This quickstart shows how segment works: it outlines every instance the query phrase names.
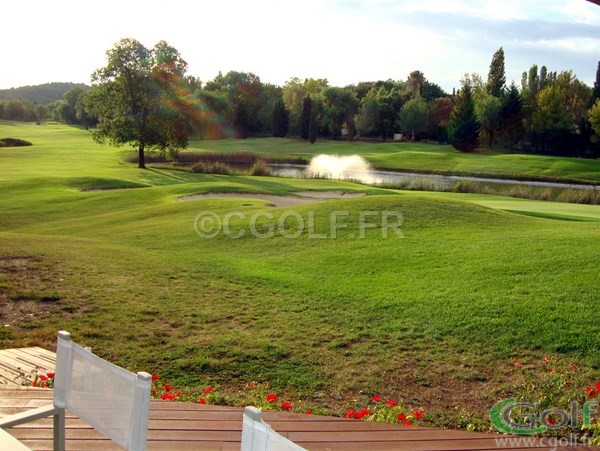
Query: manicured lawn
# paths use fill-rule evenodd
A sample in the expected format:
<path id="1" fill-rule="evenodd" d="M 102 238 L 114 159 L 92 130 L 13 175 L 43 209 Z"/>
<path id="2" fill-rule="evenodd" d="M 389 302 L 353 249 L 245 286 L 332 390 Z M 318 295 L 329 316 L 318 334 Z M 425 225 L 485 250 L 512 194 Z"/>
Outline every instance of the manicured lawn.
<path id="1" fill-rule="evenodd" d="M 600 258 L 600 206 L 549 203 L 467 194 L 402 192 L 382 190 L 344 182 L 193 174 L 160 167 L 144 170 L 120 162 L 124 151 L 94 145 L 86 131 L 58 125 L 0 125 L 0 134 L 32 141 L 33 147 L 0 149 L 0 310 L 5 327 L 0 330 L 0 346 L 52 345 L 57 329 L 71 330 L 76 341 L 92 346 L 97 353 L 131 369 L 150 371 L 179 386 L 218 384 L 231 399 L 248 382 L 267 382 L 290 397 L 341 410 L 353 399 L 375 393 L 428 409 L 435 416 L 445 419 L 465 413 L 482 415 L 509 385 L 512 359 L 534 362 L 546 354 L 558 353 L 594 373 L 600 365 L 600 319 L 598 273 Z M 246 192 L 284 194 L 308 189 L 368 192 L 366 197 L 283 208 L 268 207 L 265 202 L 242 199 L 209 199 L 180 202 L 178 196 L 207 192 Z M 285 237 L 280 228 L 271 238 L 260 238 L 248 233 L 237 240 L 222 233 L 211 239 L 198 237 L 193 224 L 202 212 L 211 212 L 222 220 L 233 211 L 232 230 L 251 230 L 253 217 L 263 215 L 256 226 L 262 234 L 291 214 L 315 225 L 296 238 Z M 388 212 L 403 215 L 402 239 L 392 232 L 384 239 L 379 219 Z M 374 225 L 359 239 L 361 215 L 369 211 Z M 345 223 L 331 239 L 331 214 Z M 142 186 L 142 188 L 100 191 L 84 189 Z"/>

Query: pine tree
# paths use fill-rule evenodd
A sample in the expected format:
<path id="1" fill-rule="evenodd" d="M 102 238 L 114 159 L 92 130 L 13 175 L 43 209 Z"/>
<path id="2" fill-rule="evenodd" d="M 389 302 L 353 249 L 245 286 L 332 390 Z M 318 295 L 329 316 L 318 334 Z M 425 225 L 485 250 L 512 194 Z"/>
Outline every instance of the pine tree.
<path id="1" fill-rule="evenodd" d="M 285 107 L 282 97 L 276 101 L 273 112 L 272 133 L 273 137 L 284 137 L 287 135 L 289 128 L 289 113 Z"/>
<path id="2" fill-rule="evenodd" d="M 501 46 L 494 54 L 490 66 L 488 77 L 487 89 L 490 94 L 495 97 L 500 98 L 503 96 L 506 82 L 505 71 L 505 60 L 503 48 Z"/>
<path id="3" fill-rule="evenodd" d="M 457 101 L 451 115 L 448 125 L 448 130 L 449 140 L 452 146 L 458 150 L 464 152 L 472 152 L 477 148 L 479 127 L 475 114 L 471 86 L 466 82 L 457 97 Z"/>
<path id="4" fill-rule="evenodd" d="M 309 127 L 311 119 L 312 111 L 312 98 L 308 95 L 302 100 L 302 109 L 300 117 L 300 121 L 299 125 L 300 131 L 300 137 L 305 140 L 309 139 Z"/>

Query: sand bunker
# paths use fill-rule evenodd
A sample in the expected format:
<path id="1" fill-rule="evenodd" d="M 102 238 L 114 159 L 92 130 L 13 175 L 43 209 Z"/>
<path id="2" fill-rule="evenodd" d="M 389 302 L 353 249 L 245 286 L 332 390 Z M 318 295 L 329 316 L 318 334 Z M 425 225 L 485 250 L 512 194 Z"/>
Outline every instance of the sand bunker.
<path id="1" fill-rule="evenodd" d="M 192 200 L 230 198 L 254 200 L 261 200 L 269 202 L 269 205 L 275 207 L 288 207 L 312 203 L 321 202 L 334 199 L 348 199 L 362 197 L 366 193 L 349 193 L 338 191 L 305 191 L 298 192 L 293 196 L 283 196 L 264 194 L 240 193 L 213 193 L 190 195 L 181 197 L 177 200 L 183 201 Z M 254 204 L 250 202 L 245 202 L 244 206 L 250 206 Z"/>

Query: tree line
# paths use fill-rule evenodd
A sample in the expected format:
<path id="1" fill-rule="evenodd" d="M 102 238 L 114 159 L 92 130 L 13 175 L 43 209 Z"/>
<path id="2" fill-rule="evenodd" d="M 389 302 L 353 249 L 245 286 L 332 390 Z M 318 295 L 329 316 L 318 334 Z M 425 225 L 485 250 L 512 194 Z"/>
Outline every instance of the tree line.
<path id="1" fill-rule="evenodd" d="M 56 109 L 62 104 L 65 99 L 65 94 L 72 89 L 76 91 L 85 92 L 91 88 L 84 84 L 69 83 L 63 82 L 55 82 L 45 84 L 0 90 L 0 119 L 31 122 L 47 120 L 52 119 L 63 122 L 72 123 L 68 117 L 63 117 Z"/>
<path id="2" fill-rule="evenodd" d="M 130 143 L 142 150 L 153 148 L 173 153 L 187 145 L 187 137 L 193 134 L 210 139 L 256 136 L 296 137 L 314 142 L 318 138 L 388 140 L 401 133 L 404 140 L 424 140 L 450 144 L 462 151 L 473 151 L 479 148 L 502 148 L 534 153 L 588 157 L 600 157 L 600 103 L 600 62 L 593 88 L 582 82 L 570 71 L 551 72 L 544 66 L 533 65 L 523 73 L 520 85 L 506 82 L 503 48 L 494 52 L 486 79 L 478 74 L 466 74 L 457 92 L 447 93 L 438 85 L 428 80 L 421 71 L 413 71 L 403 80 L 363 82 L 343 87 L 331 86 L 326 79 L 291 79 L 281 86 L 261 82 L 257 75 L 246 72 L 230 71 L 204 83 L 187 73 L 187 65 L 177 50 L 163 41 L 150 50 L 134 39 L 123 39 L 107 52 L 107 65 L 93 73 L 91 91 L 77 86 L 65 93 L 64 98 L 43 111 L 42 105 L 27 106 L 36 114 L 14 114 L 15 108 L 0 104 L 0 118 L 20 120 L 39 120 L 42 114 L 68 124 L 80 124 L 93 129 L 95 139 L 120 144 Z"/>

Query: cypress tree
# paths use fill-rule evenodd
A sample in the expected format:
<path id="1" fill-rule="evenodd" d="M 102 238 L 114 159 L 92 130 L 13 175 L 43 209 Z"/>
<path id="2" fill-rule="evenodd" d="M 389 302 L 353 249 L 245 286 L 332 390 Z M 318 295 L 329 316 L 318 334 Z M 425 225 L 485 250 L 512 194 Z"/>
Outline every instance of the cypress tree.
<path id="1" fill-rule="evenodd" d="M 466 82 L 457 97 L 457 102 L 451 114 L 448 124 L 448 132 L 450 144 L 459 151 L 464 152 L 471 152 L 475 150 L 478 144 L 478 139 L 479 125 L 477 121 L 474 109 L 474 101 L 472 95 L 471 86 Z"/>
<path id="2" fill-rule="evenodd" d="M 284 137 L 287 135 L 289 128 L 289 113 L 285 107 L 282 97 L 276 101 L 273 112 L 272 133 L 273 137 Z"/>
<path id="3" fill-rule="evenodd" d="M 503 48 L 501 46 L 494 54 L 489 68 L 487 88 L 489 93 L 493 96 L 500 98 L 503 96 L 506 81 L 505 72 L 505 61 Z"/>
<path id="4" fill-rule="evenodd" d="M 311 114 L 310 117 L 309 122 L 309 126 L 308 131 L 309 129 L 308 137 L 311 144 L 314 144 L 317 138 L 317 126 L 316 119 L 314 114 Z"/>
<path id="5" fill-rule="evenodd" d="M 299 125 L 300 131 L 300 137 L 305 140 L 309 139 L 309 127 L 311 119 L 312 109 L 312 98 L 308 95 L 304 97 L 302 104 L 302 109 L 300 117 L 300 121 Z"/>

